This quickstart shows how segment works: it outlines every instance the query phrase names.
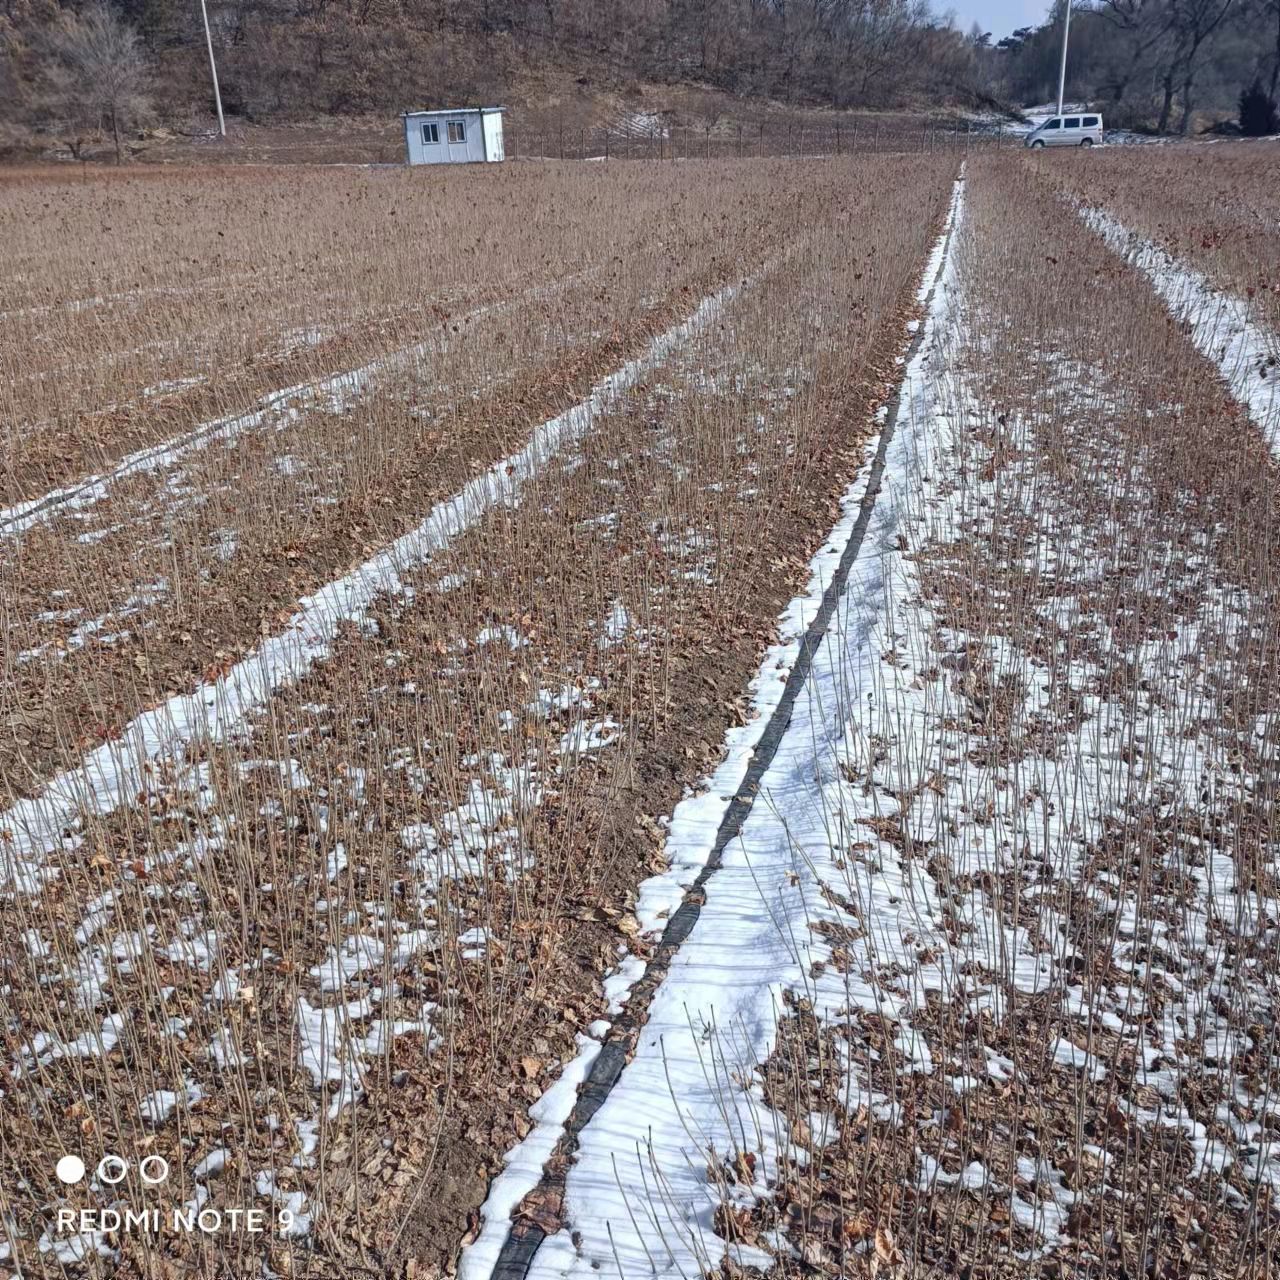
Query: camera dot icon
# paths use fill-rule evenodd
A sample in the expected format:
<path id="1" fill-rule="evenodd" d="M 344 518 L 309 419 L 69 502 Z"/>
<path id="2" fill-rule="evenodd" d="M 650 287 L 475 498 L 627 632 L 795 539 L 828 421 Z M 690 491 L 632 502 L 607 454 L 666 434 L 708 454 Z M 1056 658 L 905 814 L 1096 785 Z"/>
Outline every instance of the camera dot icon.
<path id="1" fill-rule="evenodd" d="M 115 1186 L 121 1183 L 128 1177 L 130 1170 L 129 1162 L 119 1155 L 108 1153 L 98 1163 L 95 1170 L 96 1181 L 107 1186 Z M 167 1181 L 170 1171 L 169 1161 L 158 1155 L 148 1155 L 138 1163 L 138 1174 L 144 1184 L 155 1186 Z M 73 1154 L 66 1154 L 59 1159 L 55 1167 L 56 1176 L 64 1185 L 74 1185 L 82 1181 L 86 1173 L 86 1166 L 82 1158 Z"/>
<path id="2" fill-rule="evenodd" d="M 99 1181 L 105 1184 L 113 1186 L 119 1184 L 128 1176 L 129 1168 L 125 1160 L 118 1155 L 108 1154 L 99 1161 L 96 1171 L 96 1175 Z"/>

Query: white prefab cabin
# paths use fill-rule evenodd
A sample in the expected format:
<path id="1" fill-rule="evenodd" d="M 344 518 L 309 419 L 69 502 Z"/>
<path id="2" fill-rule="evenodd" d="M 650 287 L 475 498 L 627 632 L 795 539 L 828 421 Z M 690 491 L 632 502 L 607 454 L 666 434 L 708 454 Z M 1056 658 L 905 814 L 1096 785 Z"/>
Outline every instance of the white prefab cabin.
<path id="1" fill-rule="evenodd" d="M 407 163 L 411 165 L 454 163 L 500 162 L 504 159 L 502 106 L 458 109 L 405 112 L 402 117 L 405 131 Z"/>

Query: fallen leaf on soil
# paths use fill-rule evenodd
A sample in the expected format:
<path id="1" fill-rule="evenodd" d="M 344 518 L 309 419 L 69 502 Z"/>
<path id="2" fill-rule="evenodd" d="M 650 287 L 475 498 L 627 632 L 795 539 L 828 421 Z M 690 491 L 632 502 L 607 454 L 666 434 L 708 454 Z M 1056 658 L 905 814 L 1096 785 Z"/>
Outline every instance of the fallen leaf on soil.
<path id="1" fill-rule="evenodd" d="M 903 1261 L 903 1256 L 896 1246 L 892 1234 L 888 1228 L 878 1227 L 875 1233 L 875 1249 L 877 1258 L 883 1263 L 891 1265 L 897 1265 Z"/>

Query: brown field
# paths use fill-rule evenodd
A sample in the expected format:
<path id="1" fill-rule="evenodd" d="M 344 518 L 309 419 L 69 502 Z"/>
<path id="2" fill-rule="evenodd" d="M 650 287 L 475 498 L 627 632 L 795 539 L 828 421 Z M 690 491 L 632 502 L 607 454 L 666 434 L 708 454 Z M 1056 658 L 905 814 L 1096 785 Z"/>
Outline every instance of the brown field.
<path id="1" fill-rule="evenodd" d="M 709 234 L 743 240 L 746 217 L 713 200 L 679 211 L 670 192 L 633 173 L 579 187 L 550 172 L 507 169 L 464 175 L 387 170 L 251 170 L 170 173 L 145 170 L 58 178 L 39 171 L 7 177 L 1 227 L 8 249 L 2 274 L 5 324 L 3 503 L 28 498 L 213 418 L 250 408 L 258 397 L 343 371 L 458 331 L 470 340 L 490 313 L 501 327 L 483 345 L 548 343 L 555 332 L 526 337 L 525 326 L 564 288 L 596 301 L 610 290 L 610 319 L 625 324 L 646 297 L 651 307 L 701 259 L 671 252 Z M 566 325 L 599 323 L 571 297 L 555 305 Z"/>
<path id="2" fill-rule="evenodd" d="M 893 600 L 897 652 L 885 655 L 876 704 L 843 768 L 858 790 L 908 798 L 884 829 L 863 835 L 826 885 L 832 918 L 823 922 L 837 1013 L 821 1021 L 822 981 L 796 997 L 764 1073 L 767 1095 L 806 1147 L 814 1115 L 831 1117 L 823 1148 L 780 1175 L 769 1199 L 723 1226 L 754 1245 L 779 1226 L 806 1243 L 785 1273 L 873 1274 L 878 1261 L 911 1276 L 1274 1276 L 1280 1236 L 1276 1175 L 1280 1150 L 1277 921 L 1280 820 L 1276 811 L 1277 468 L 1273 452 L 1139 275 L 1093 239 L 1085 252 L 1045 251 L 1089 239 L 1059 190 L 1083 191 L 1129 217 L 1154 207 L 1154 182 L 1173 173 L 1206 210 L 1224 197 L 1199 185 L 1200 161 L 1147 150 L 1095 169 L 1086 155 L 1035 163 L 971 162 L 944 410 L 957 432 L 921 476 L 905 575 Z M 911 973 L 892 970 L 864 905 L 887 864 L 921 881 L 909 894 Z M 1221 167 L 1257 189 L 1249 151 L 1221 149 Z M 869 980 L 875 999 L 848 995 Z M 742 1179 L 730 1159 L 725 1186 Z"/>
<path id="3" fill-rule="evenodd" d="M 579 1133 L 548 1139 L 509 1203 L 517 1239 L 547 1239 L 530 1275 L 1273 1276 L 1280 1251 L 1280 887 L 1276 431 L 1076 209 L 1096 204 L 1236 294 L 1262 289 L 1280 235 L 1258 148 L 1220 146 L 1078 156 L 956 153 L 603 166 L 515 165 L 444 173 L 318 168 L 12 174 L 0 187 L 2 376 L 0 911 L 4 1031 L 0 1102 L 0 1276 L 488 1276 L 477 1241 L 517 1148 L 569 1114 L 555 1082 L 602 1044 L 621 1046 L 617 1086 Z M 185 1208 L 270 1214 L 265 1232 L 154 1232 L 62 1224 L 61 1211 Z M 769 718 L 756 781 L 725 773 L 742 731 Z M 733 796 L 747 798 L 716 869 L 693 884 Z M 831 616 L 799 642 L 832 575 Z M 63 1154 L 82 1157 L 87 1177 L 59 1182 Z M 113 1154 L 126 1162 L 119 1186 L 93 1171 Z M 168 1178 L 144 1181 L 143 1158 L 164 1157 Z"/>
<path id="4" fill-rule="evenodd" d="M 1280 148 L 1270 139 L 1254 143 L 1202 145 L 1188 149 L 1161 147 L 1144 151 L 1139 164 L 1124 149 L 1108 149 L 1097 156 L 1072 157 L 1070 165 L 1052 167 L 1053 178 L 1077 199 L 1102 205 L 1134 230 L 1151 238 L 1212 279 L 1220 287 L 1248 299 L 1263 324 L 1280 333 L 1280 191 L 1274 179 Z"/>
<path id="5" fill-rule="evenodd" d="M 150 770 L 146 800 L 87 821 L 43 891 L 8 902 L 12 938 L 48 937 L 49 953 L 15 960 L 18 1018 L 68 1045 L 125 1009 L 137 1014 L 126 1052 L 28 1057 L 67 1148 L 85 1131 L 106 1151 L 149 1144 L 196 1165 L 211 1135 L 233 1133 L 237 1155 L 219 1185 L 238 1204 L 263 1168 L 332 1208 L 306 1265 L 342 1269 L 363 1246 L 397 1257 L 383 1198 L 377 1232 L 362 1240 L 361 1205 L 389 1180 L 418 1212 L 406 1237 L 451 1254 L 483 1192 L 483 1171 L 512 1140 L 541 1077 L 599 1010 L 598 975 L 636 880 L 655 854 L 645 827 L 712 752 L 758 652 L 868 426 L 954 164 L 930 165 L 878 159 L 873 173 L 903 193 L 886 206 L 832 165 L 796 190 L 784 166 L 710 169 L 692 186 L 680 174 L 627 167 L 604 177 L 522 170 L 450 180 L 445 198 L 543 207 L 540 219 L 489 220 L 484 237 L 430 235 L 446 245 L 409 287 L 383 350 L 425 339 L 430 349 L 335 408 L 310 402 L 153 472 L 126 476 L 88 510 L 59 511 L 6 543 L 8 737 L 0 748 L 11 797 L 30 794 L 157 701 L 214 678 L 285 622 L 298 599 L 419 523 L 430 509 L 719 287 L 741 284 L 713 325 L 660 361 L 601 417 L 579 450 L 543 468 L 517 508 L 501 508 L 375 601 L 300 685 L 280 692 L 225 742 L 189 741 L 179 762 Z M 393 206 L 410 227 L 426 190 L 416 174 L 370 175 L 357 191 L 315 172 L 308 208 L 317 245 L 337 219 L 379 212 L 363 230 L 349 223 L 352 262 L 310 274 L 310 301 L 289 290 L 284 326 L 334 310 L 349 326 L 381 306 L 380 282 L 407 277 L 399 239 L 376 236 Z M 272 225 L 290 183 L 252 174 L 222 192 L 246 292 L 165 295 L 164 308 L 190 307 L 192 333 L 166 374 L 214 367 L 273 264 L 290 262 L 289 237 L 252 244 L 247 228 Z M 359 1015 L 361 1107 L 338 1110 L 306 1069 L 297 1010 L 329 1005 L 331 1023 L 372 999 Z M 119 883 L 102 936 L 164 939 L 164 958 L 144 964 L 110 953 L 108 982 L 81 1000 L 76 973 L 101 946 L 58 929 Z M 125 410 L 100 442 L 103 463 L 165 430 L 142 403 Z M 170 175 L 107 185 L 101 199 L 183 201 L 205 179 Z M 161 281 L 193 280 L 184 245 L 159 262 L 153 224 L 141 223 L 135 253 Z M 429 308 L 465 281 L 469 302 L 500 301 L 458 335 Z M 22 1176 L 49 1182 L 21 1109 L 6 1110 L 6 1151 L 24 1153 Z M 159 1088 L 201 1097 L 157 1134 L 137 1105 Z M 375 987 L 361 964 L 335 987 L 317 974 L 381 935 Z M 14 440 L 17 497 L 35 493 L 39 429 Z M 106 313 L 121 348 L 154 330 L 147 309 L 130 305 Z M 404 834 L 455 815 L 458 848 L 423 852 Z M 389 1160 L 382 1128 L 363 1130 L 370 1108 L 404 1116 Z M 429 854 L 449 867 L 406 895 Z M 607 752 L 587 732 L 606 722 L 624 731 Z M 772 532 L 784 551 L 762 563 L 751 548 Z M 175 407 L 180 432 L 207 410 L 197 401 Z M 189 956 L 183 939 L 216 936 L 226 942 Z M 49 198 L 37 183 L 21 184 L 15 203 Z M 372 350 L 344 334 L 349 364 Z M 516 1052 L 540 1042 L 536 1071 Z M 93 290 L 120 293 L 126 271 Z M 494 943 L 466 944 L 480 927 Z"/>

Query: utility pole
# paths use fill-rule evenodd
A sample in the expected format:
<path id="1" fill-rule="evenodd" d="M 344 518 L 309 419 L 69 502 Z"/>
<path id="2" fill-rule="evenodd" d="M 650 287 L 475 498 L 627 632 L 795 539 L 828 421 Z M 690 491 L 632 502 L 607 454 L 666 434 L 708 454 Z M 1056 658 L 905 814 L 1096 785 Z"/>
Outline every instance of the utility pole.
<path id="1" fill-rule="evenodd" d="M 1064 0 L 1064 20 L 1057 107 L 1057 112 L 1060 117 L 1064 109 L 1064 96 L 1068 43 L 1071 0 Z"/>
<path id="2" fill-rule="evenodd" d="M 225 138 L 226 131 L 217 73 L 208 18 L 206 0 L 200 0 L 205 34 L 218 120 L 218 130 L 220 138 Z"/>

